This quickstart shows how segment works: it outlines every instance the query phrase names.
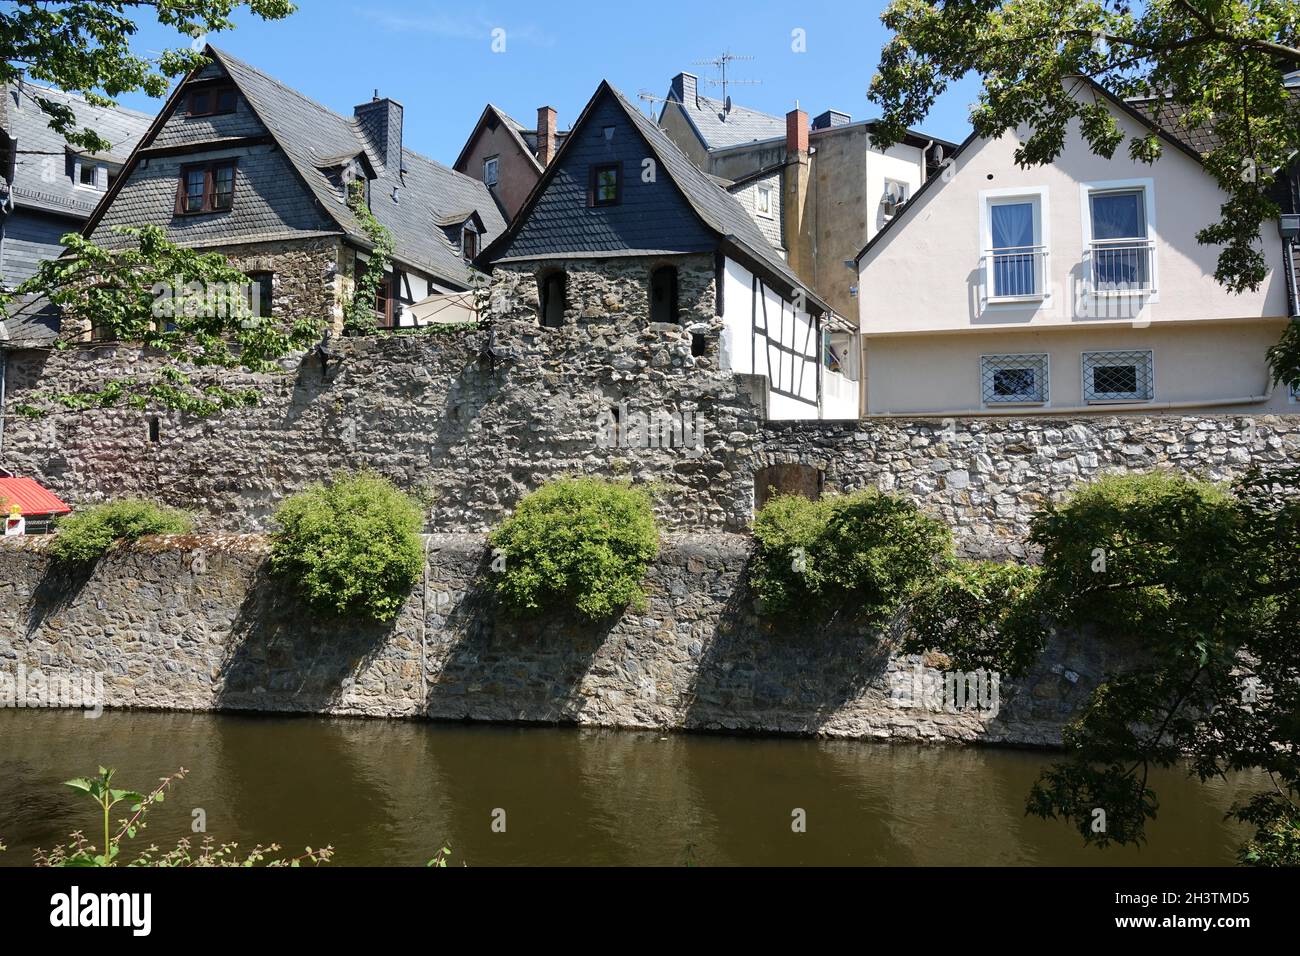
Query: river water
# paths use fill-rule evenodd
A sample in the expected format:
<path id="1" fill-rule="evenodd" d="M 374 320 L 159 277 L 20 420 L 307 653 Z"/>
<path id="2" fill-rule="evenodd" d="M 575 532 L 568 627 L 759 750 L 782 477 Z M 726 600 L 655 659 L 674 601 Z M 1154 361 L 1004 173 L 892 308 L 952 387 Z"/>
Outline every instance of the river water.
<path id="1" fill-rule="evenodd" d="M 1025 794 L 1051 754 L 998 749 L 368 720 L 112 712 L 93 720 L 69 711 L 0 710 L 0 844 L 0 865 L 26 865 L 35 846 L 50 847 L 78 828 L 95 833 L 95 807 L 59 784 L 103 765 L 117 769 L 116 785 L 144 790 L 182 765 L 191 773 L 153 815 L 146 839 L 167 846 L 190 831 L 198 809 L 216 842 L 279 843 L 291 851 L 333 844 L 338 865 L 423 865 L 439 846 L 450 844 L 453 864 L 486 865 L 809 865 L 1227 865 L 1246 832 L 1223 819 L 1226 808 L 1264 784 L 1259 778 L 1240 776 L 1204 785 L 1174 772 L 1152 776 L 1162 806 L 1144 847 L 1105 850 L 1086 848 L 1068 825 L 1024 816 Z M 807 832 L 792 832 L 795 810 L 803 810 Z"/>

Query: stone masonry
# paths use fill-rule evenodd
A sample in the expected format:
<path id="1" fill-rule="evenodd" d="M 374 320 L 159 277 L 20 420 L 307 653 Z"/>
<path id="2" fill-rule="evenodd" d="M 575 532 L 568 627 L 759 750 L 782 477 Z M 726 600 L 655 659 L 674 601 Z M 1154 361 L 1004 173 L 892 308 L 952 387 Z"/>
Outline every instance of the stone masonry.
<path id="1" fill-rule="evenodd" d="M 275 505 L 287 495 L 344 468 L 371 467 L 430 500 L 430 532 L 481 532 L 499 523 L 523 494 L 554 476 L 584 473 L 656 484 L 660 522 L 674 530 L 744 532 L 753 516 L 756 487 L 769 465 L 802 465 L 820 472 L 825 491 L 847 491 L 871 485 L 908 495 L 955 527 L 960 550 L 967 555 L 1019 556 L 1032 512 L 1079 482 L 1110 471 L 1168 467 L 1218 480 L 1300 459 L 1300 416 L 1098 414 L 1073 418 L 870 419 L 859 422 L 767 422 L 761 412 L 762 382 L 720 369 L 712 258 L 678 256 L 682 323 L 657 325 L 646 320 L 649 273 L 658 262 L 635 260 L 568 261 L 568 324 L 547 330 L 537 325 L 539 270 L 518 266 L 497 269 L 490 329 L 335 340 L 342 358 L 325 369 L 311 352 L 285 360 L 285 374 L 234 381 L 260 389 L 260 405 L 207 419 L 113 408 L 26 418 L 15 411 L 36 393 L 92 386 L 152 361 L 136 349 L 109 345 L 62 352 L 19 351 L 10 354 L 2 465 L 38 479 L 78 506 L 133 494 L 196 510 L 206 531 L 266 531 Z M 703 448 L 610 446 L 599 438 L 612 410 L 648 416 L 658 413 L 699 425 Z M 302 280 L 329 272 L 328 250 L 302 257 Z"/>
<path id="2" fill-rule="evenodd" d="M 744 535 L 670 535 L 646 577 L 647 607 L 598 626 L 561 619 L 514 620 L 500 613 L 485 581 L 490 571 L 480 535 L 433 535 L 427 539 L 427 577 L 388 627 L 313 618 L 266 569 L 267 541 L 261 535 L 150 539 L 107 555 L 90 574 L 74 575 L 49 567 L 42 538 L 0 540 L 0 705 L 36 705 L 40 678 L 102 678 L 106 706 L 149 709 L 291 711 L 345 715 L 577 724 L 606 727 L 754 731 L 826 736 L 1050 745 L 1059 742 L 1060 728 L 1108 669 L 1123 664 L 1123 652 L 1097 641 L 1058 638 L 1034 673 L 1017 685 L 1004 680 L 982 706 L 934 706 L 913 691 L 924 681 L 943 682 L 932 661 L 897 656 L 889 639 L 847 629 L 832 631 L 774 624 L 758 617 L 744 579 L 750 544 Z M 17 690 L 20 664 L 27 696 Z"/>

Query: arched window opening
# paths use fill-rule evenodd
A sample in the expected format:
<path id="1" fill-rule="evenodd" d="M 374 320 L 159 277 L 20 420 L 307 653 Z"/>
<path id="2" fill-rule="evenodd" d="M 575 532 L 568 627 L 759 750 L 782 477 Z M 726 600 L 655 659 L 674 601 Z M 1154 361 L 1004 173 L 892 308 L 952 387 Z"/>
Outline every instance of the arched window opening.
<path id="1" fill-rule="evenodd" d="M 680 322 L 678 299 L 678 272 L 674 266 L 663 266 L 655 269 L 651 274 L 650 287 L 651 321 L 662 323 L 676 323 Z"/>
<path id="2" fill-rule="evenodd" d="M 540 297 L 541 310 L 540 315 L 541 326 L 548 328 L 559 328 L 564 325 L 567 306 L 567 278 L 563 271 L 555 271 L 544 276 L 541 284 Z"/>

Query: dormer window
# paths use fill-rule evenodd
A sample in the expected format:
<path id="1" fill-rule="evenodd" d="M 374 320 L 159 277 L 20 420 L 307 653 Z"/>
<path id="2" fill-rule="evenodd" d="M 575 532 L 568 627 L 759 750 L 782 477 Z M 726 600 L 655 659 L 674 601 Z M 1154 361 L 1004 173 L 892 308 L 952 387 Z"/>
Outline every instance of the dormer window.
<path id="1" fill-rule="evenodd" d="M 203 86 L 190 89 L 188 96 L 187 114 L 191 117 L 211 116 L 236 112 L 237 95 L 233 86 Z"/>
<path id="2" fill-rule="evenodd" d="M 591 206 L 596 207 L 618 205 L 621 201 L 621 163 L 596 165 L 591 168 L 589 194 Z"/>
<path id="3" fill-rule="evenodd" d="M 76 165 L 76 184 L 81 188 L 96 189 L 100 188 L 99 173 L 99 165 L 80 161 Z"/>
<path id="4" fill-rule="evenodd" d="M 465 260 L 471 261 L 478 255 L 479 247 L 479 238 L 477 232 L 467 226 L 462 233 L 462 255 Z"/>

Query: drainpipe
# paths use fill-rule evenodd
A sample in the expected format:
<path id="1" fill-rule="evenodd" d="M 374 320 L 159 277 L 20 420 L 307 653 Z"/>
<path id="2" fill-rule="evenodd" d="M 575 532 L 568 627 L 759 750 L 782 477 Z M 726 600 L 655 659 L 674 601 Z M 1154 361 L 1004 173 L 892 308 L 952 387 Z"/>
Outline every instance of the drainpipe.
<path id="1" fill-rule="evenodd" d="M 0 340 L 0 465 L 4 460 L 4 431 L 6 404 L 6 381 L 9 350 L 4 342 Z M 3 320 L 0 320 L 0 331 L 3 331 Z"/>
<path id="2" fill-rule="evenodd" d="M 1284 238 L 1284 270 L 1288 287 L 1288 295 L 1291 313 L 1290 318 L 1294 321 L 1300 320 L 1300 297 L 1298 297 L 1297 278 L 1294 259 L 1295 255 L 1295 238 Z"/>

